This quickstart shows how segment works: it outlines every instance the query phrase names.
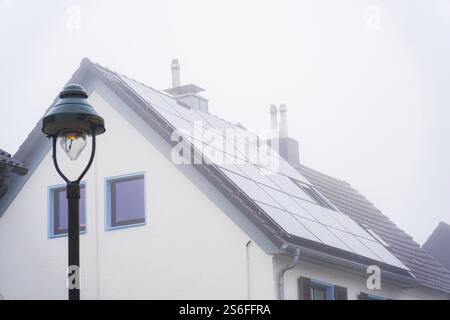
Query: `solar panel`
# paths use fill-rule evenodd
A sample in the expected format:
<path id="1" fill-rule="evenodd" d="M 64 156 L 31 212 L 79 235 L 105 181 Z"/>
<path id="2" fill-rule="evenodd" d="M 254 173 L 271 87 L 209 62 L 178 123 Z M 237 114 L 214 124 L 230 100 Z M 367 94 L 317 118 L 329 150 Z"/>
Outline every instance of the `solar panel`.
<path id="1" fill-rule="evenodd" d="M 191 108 L 180 105 L 176 100 L 162 93 L 157 93 L 160 95 L 161 99 L 165 104 L 170 106 L 175 112 L 184 118 L 192 122 L 199 122 L 202 126 L 207 127 L 208 127 L 207 122 L 206 124 L 196 111 L 192 109 Z"/>
<path id="2" fill-rule="evenodd" d="M 245 145 L 241 143 L 233 141 L 230 141 L 230 139 L 227 139 L 228 148 L 231 148 L 228 150 L 233 150 L 233 153 L 236 152 L 238 153 L 236 154 L 247 161 L 251 160 L 250 159 L 249 155 L 250 155 L 248 146 Z"/>
<path id="3" fill-rule="evenodd" d="M 262 171 L 252 164 L 240 164 L 236 166 L 241 170 L 241 171 L 246 176 L 252 180 L 262 184 L 266 185 L 275 189 L 279 189 L 279 187 L 273 183 L 271 179 L 262 172 Z"/>
<path id="4" fill-rule="evenodd" d="M 157 106 L 167 111 L 174 112 L 173 108 L 165 101 L 161 98 L 161 94 L 157 92 L 157 91 L 147 87 L 142 84 L 121 75 L 121 79 L 139 95 L 147 102 L 153 106 Z"/>
<path id="5" fill-rule="evenodd" d="M 347 231 L 347 230 L 344 226 L 340 224 L 336 218 L 329 214 L 328 210 L 322 207 L 315 204 L 304 201 L 300 201 L 300 205 L 304 208 L 317 220 L 321 223 L 331 227 L 345 231 Z"/>
<path id="6" fill-rule="evenodd" d="M 234 142 L 227 139 L 223 132 L 219 130 L 208 130 L 212 128 L 200 127 L 200 123 L 192 123 L 193 128 L 194 127 L 196 135 L 194 137 L 197 141 L 205 143 L 205 145 L 208 145 L 225 153 L 230 154 L 233 158 L 237 158 L 241 160 L 237 163 L 248 163 L 248 153 L 245 146 L 239 143 L 235 144 Z"/>
<path id="7" fill-rule="evenodd" d="M 248 165 L 248 162 L 243 159 L 240 157 L 232 153 L 231 154 L 227 152 L 222 152 L 225 154 L 225 158 L 226 164 L 232 164 L 240 168 L 243 166 Z M 242 169 L 240 169 L 239 173 L 242 172 Z M 245 173 L 244 176 L 246 176 Z"/>
<path id="8" fill-rule="evenodd" d="M 280 189 L 289 194 L 299 198 L 311 201 L 313 201 L 310 197 L 289 178 L 283 175 L 276 173 L 272 175 L 268 175 L 268 178 L 274 182 Z"/>
<path id="9" fill-rule="evenodd" d="M 207 123 L 210 127 L 215 129 L 220 130 L 234 129 L 235 127 L 224 120 L 221 119 L 204 112 L 201 112 L 193 111 L 196 112 L 201 119 Z"/>
<path id="10" fill-rule="evenodd" d="M 386 263 L 403 269 L 410 270 L 401 262 L 390 252 L 378 242 L 359 237 L 357 238 L 363 243 Z"/>
<path id="11" fill-rule="evenodd" d="M 353 235 L 352 234 L 335 229 L 329 229 L 338 237 L 355 253 L 359 255 L 361 255 L 374 260 L 380 261 L 381 259 L 373 252 Z"/>
<path id="12" fill-rule="evenodd" d="M 310 214 L 288 195 L 280 191 L 261 185 L 259 186 L 278 203 L 281 207 L 281 208 L 294 214 L 312 219 L 314 219 Z"/>
<path id="13" fill-rule="evenodd" d="M 277 203 L 266 193 L 253 181 L 242 176 L 231 172 L 232 171 L 224 170 L 222 171 L 244 192 L 251 198 L 257 201 L 276 207 L 280 208 L 280 205 Z"/>
<path id="14" fill-rule="evenodd" d="M 317 222 L 312 221 L 312 220 L 297 216 L 294 216 L 297 220 L 319 239 L 323 243 L 332 247 L 338 248 L 343 250 L 350 251 L 349 247 L 345 245 L 343 241 L 342 241 L 337 237 L 328 229 L 323 225 Z"/>
<path id="15" fill-rule="evenodd" d="M 257 147 L 258 142 L 259 144 L 259 139 L 257 135 L 248 130 L 245 130 L 237 126 L 233 126 L 232 135 L 236 136 L 238 140 L 240 143 L 249 144 L 254 147 Z"/>
<path id="16" fill-rule="evenodd" d="M 279 157 L 279 170 L 276 170 L 279 172 L 287 176 L 299 181 L 309 184 L 309 181 L 295 169 L 288 163 L 283 158 Z"/>
<path id="17" fill-rule="evenodd" d="M 328 210 L 327 212 L 331 215 L 343 226 L 351 233 L 357 236 L 373 240 L 373 239 L 363 228 L 350 218 L 346 215 L 336 211 Z"/>
<path id="18" fill-rule="evenodd" d="M 191 136 L 193 132 L 193 127 L 189 122 L 182 118 L 172 113 L 165 110 L 166 109 L 155 108 L 158 113 L 159 113 L 172 125 L 178 130 L 182 133 L 189 133 L 191 134 L 187 134 Z"/>
<path id="19" fill-rule="evenodd" d="M 225 169 L 232 172 L 243 176 L 246 177 L 246 175 L 242 172 L 238 166 L 230 162 L 227 162 L 226 159 L 224 163 L 221 163 L 215 164 L 221 168 Z M 227 156 L 226 154 L 225 156 Z"/>
<path id="20" fill-rule="evenodd" d="M 264 204 L 257 201 L 258 206 L 260 206 L 264 211 L 273 220 L 288 233 L 298 237 L 314 241 L 321 241 L 309 231 L 300 223 L 288 213 L 284 211 Z"/>

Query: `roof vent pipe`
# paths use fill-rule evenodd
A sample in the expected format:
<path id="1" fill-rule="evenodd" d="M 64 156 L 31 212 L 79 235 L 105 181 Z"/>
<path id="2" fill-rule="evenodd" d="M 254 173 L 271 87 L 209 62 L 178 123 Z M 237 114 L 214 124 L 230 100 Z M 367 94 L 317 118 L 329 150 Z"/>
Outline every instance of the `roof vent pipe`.
<path id="1" fill-rule="evenodd" d="M 194 84 L 180 85 L 180 65 L 178 59 L 174 58 L 171 63 L 172 79 L 172 87 L 163 91 L 169 94 L 181 105 L 187 108 L 191 108 L 203 112 L 208 113 L 208 99 L 197 94 L 205 90 L 204 89 Z"/>
<path id="2" fill-rule="evenodd" d="M 181 86 L 180 85 L 180 65 L 178 59 L 172 59 L 171 67 L 172 73 L 172 86 L 173 88 Z"/>
<path id="3" fill-rule="evenodd" d="M 277 112 L 277 108 L 275 104 L 271 104 L 270 107 L 270 112 L 271 126 L 271 130 L 275 131 L 278 130 Z"/>
<path id="4" fill-rule="evenodd" d="M 287 113 L 287 108 L 285 104 L 281 104 L 279 109 L 280 115 L 280 132 L 279 134 L 280 138 L 287 138 L 288 136 L 288 131 L 287 118 L 286 111 Z"/>
<path id="5" fill-rule="evenodd" d="M 269 109 L 270 113 L 270 119 L 271 123 L 270 128 L 270 138 L 269 142 L 272 148 L 278 153 L 279 151 L 279 141 L 278 120 L 278 115 L 277 117 L 278 110 L 276 105 L 275 104 L 271 104 Z"/>

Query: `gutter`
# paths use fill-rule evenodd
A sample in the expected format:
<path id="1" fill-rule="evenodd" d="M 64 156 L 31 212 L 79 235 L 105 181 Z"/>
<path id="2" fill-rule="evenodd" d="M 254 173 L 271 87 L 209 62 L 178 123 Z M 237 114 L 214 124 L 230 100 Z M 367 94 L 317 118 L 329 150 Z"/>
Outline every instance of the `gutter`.
<path id="1" fill-rule="evenodd" d="M 300 257 L 300 250 L 301 249 L 297 248 L 295 250 L 295 254 L 290 264 L 285 265 L 281 267 L 278 273 L 277 282 L 277 286 L 278 290 L 277 295 L 278 293 L 278 300 L 284 300 L 284 273 L 289 270 L 295 267 L 299 261 Z M 285 246 L 284 244 L 283 247 Z"/>
<path id="2" fill-rule="evenodd" d="M 309 261 L 313 262 L 320 261 L 323 263 L 329 264 L 343 268 L 344 271 L 350 269 L 355 271 L 361 273 L 361 275 L 367 275 L 367 269 L 368 265 L 363 263 L 357 263 L 357 262 L 335 257 L 334 256 L 312 250 L 306 248 L 302 248 L 302 253 L 303 259 Z M 405 289 L 410 288 L 417 285 L 417 281 L 410 271 L 404 270 L 404 274 L 400 274 L 385 270 L 381 267 L 381 273 L 382 279 L 386 280 L 392 283 Z"/>

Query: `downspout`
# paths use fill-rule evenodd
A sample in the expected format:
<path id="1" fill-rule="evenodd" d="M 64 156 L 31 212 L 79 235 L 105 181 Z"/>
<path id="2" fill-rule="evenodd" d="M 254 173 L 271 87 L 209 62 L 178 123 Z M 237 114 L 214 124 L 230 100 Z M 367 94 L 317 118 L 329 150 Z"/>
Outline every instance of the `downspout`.
<path id="1" fill-rule="evenodd" d="M 251 298 L 251 292 L 250 273 L 250 254 L 249 249 L 250 251 L 250 244 L 253 242 L 250 240 L 246 243 L 245 247 L 246 247 L 246 278 L 247 299 L 250 300 Z"/>
<path id="2" fill-rule="evenodd" d="M 295 251 L 295 254 L 293 259 L 291 263 L 287 265 L 282 266 L 279 271 L 277 280 L 278 282 L 278 300 L 284 300 L 284 273 L 288 270 L 294 268 L 299 261 L 300 257 L 300 249 L 297 248 Z"/>

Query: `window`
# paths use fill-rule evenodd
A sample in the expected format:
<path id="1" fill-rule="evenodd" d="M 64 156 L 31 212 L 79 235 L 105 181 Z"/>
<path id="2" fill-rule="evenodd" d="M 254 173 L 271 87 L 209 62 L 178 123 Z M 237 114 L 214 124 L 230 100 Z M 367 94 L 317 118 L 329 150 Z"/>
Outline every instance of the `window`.
<path id="1" fill-rule="evenodd" d="M 311 300 L 331 300 L 327 292 L 328 291 L 326 287 L 324 286 L 313 284 L 311 286 Z"/>
<path id="2" fill-rule="evenodd" d="M 299 298 L 302 300 L 347 300 L 347 290 L 346 288 L 327 283 L 317 280 L 313 280 L 302 276 L 299 280 Z"/>
<path id="3" fill-rule="evenodd" d="M 129 226 L 135 226 L 145 224 L 146 213 L 145 204 L 144 174 L 136 174 L 108 179 L 106 182 L 107 204 L 107 228 L 111 229 Z"/>
<path id="4" fill-rule="evenodd" d="M 68 231 L 68 202 L 66 196 L 66 186 L 59 186 L 55 187 L 49 187 L 49 236 L 50 238 L 67 235 Z M 86 232 L 86 210 L 85 189 L 85 185 L 81 183 L 80 190 L 80 209 L 79 213 L 80 217 L 80 232 Z"/>
<path id="5" fill-rule="evenodd" d="M 295 180 L 293 180 L 309 197 L 319 205 L 323 207 L 331 210 L 336 211 L 336 209 L 320 194 L 311 186 L 300 182 Z"/>

